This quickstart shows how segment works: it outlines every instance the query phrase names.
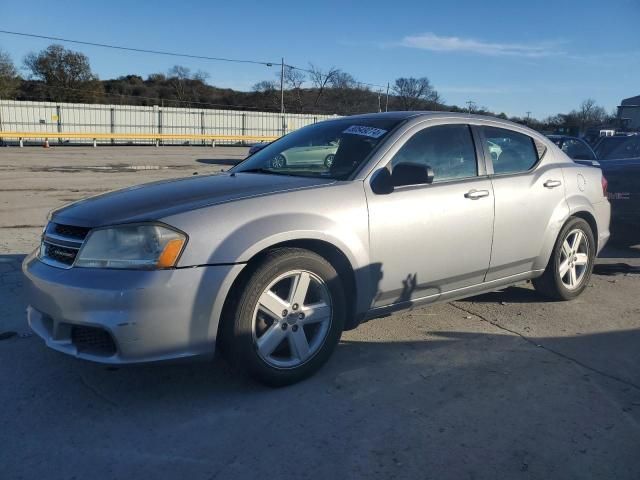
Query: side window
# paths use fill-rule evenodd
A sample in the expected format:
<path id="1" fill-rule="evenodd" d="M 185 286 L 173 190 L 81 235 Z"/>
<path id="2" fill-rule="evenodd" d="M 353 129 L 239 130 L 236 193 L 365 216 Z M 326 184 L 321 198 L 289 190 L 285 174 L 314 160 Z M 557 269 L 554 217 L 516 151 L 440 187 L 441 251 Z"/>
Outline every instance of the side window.
<path id="1" fill-rule="evenodd" d="M 590 149 L 580 140 L 574 139 L 568 139 L 563 142 L 562 149 L 571 159 L 588 160 L 595 160 L 594 156 Z"/>
<path id="2" fill-rule="evenodd" d="M 539 158 L 534 140 L 529 136 L 511 130 L 493 127 L 483 127 L 485 142 L 485 150 L 489 152 L 492 158 L 494 173 L 499 174 L 524 172 L 532 168 L 537 162 Z"/>
<path id="3" fill-rule="evenodd" d="M 456 124 L 428 127 L 418 132 L 406 142 L 391 160 L 391 167 L 403 162 L 418 163 L 431 167 L 434 173 L 434 183 L 453 179 L 477 176 L 477 164 L 475 150 L 472 136 L 469 126 Z"/>

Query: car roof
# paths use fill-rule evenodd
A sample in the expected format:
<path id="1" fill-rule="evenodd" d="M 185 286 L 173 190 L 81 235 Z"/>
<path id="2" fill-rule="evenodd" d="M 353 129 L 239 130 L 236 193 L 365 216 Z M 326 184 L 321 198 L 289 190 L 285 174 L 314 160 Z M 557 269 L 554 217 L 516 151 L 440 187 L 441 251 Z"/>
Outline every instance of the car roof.
<path id="1" fill-rule="evenodd" d="M 490 121 L 493 123 L 499 123 L 509 127 L 528 128 L 524 125 L 497 117 L 486 115 L 479 115 L 475 114 L 437 111 L 393 111 L 389 112 L 370 113 L 341 117 L 336 117 L 336 119 L 367 119 L 384 118 L 400 120 L 415 119 L 421 119 L 454 118 L 481 121 Z"/>

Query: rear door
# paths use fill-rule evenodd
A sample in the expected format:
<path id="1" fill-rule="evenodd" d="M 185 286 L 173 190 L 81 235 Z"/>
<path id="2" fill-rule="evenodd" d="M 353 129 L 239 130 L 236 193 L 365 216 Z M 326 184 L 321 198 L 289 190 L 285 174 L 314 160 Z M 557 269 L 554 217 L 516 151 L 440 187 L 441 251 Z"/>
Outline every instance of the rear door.
<path id="1" fill-rule="evenodd" d="M 489 272 L 487 272 L 486 281 L 512 276 L 532 270 L 535 260 L 541 255 L 550 231 L 559 230 L 563 218 L 558 213 L 568 213 L 565 198 L 564 181 L 561 168 L 551 163 L 547 165 L 538 165 L 543 154 L 544 147 L 541 143 L 537 144 L 533 138 L 519 131 L 489 126 L 477 127 L 481 135 L 495 199 L 495 213 L 493 243 Z"/>

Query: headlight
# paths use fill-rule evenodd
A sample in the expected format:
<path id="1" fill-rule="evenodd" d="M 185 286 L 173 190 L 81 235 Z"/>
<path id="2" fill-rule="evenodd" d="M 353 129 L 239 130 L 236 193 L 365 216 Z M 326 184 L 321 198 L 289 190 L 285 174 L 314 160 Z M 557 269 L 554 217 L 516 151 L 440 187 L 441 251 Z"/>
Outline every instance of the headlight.
<path id="1" fill-rule="evenodd" d="M 138 225 L 129 225 L 93 230 L 88 236 L 79 252 L 74 265 L 78 267 L 142 269 L 171 268 L 175 265 L 186 242 L 186 236 L 182 233 L 160 225 L 148 224 L 140 224 Z"/>

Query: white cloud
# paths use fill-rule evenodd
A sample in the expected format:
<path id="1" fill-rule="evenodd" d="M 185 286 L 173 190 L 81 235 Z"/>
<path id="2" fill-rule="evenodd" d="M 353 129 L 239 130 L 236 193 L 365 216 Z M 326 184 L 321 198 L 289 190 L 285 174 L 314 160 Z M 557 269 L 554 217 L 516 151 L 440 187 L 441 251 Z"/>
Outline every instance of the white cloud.
<path id="1" fill-rule="evenodd" d="M 462 52 L 473 53 L 482 55 L 501 56 L 540 57 L 562 55 L 564 52 L 557 50 L 557 43 L 549 42 L 534 44 L 504 43 L 497 43 L 489 42 L 468 38 L 463 38 L 452 36 L 440 36 L 429 32 L 427 33 L 410 36 L 405 36 L 399 44 L 404 47 L 421 49 L 439 52 Z"/>

